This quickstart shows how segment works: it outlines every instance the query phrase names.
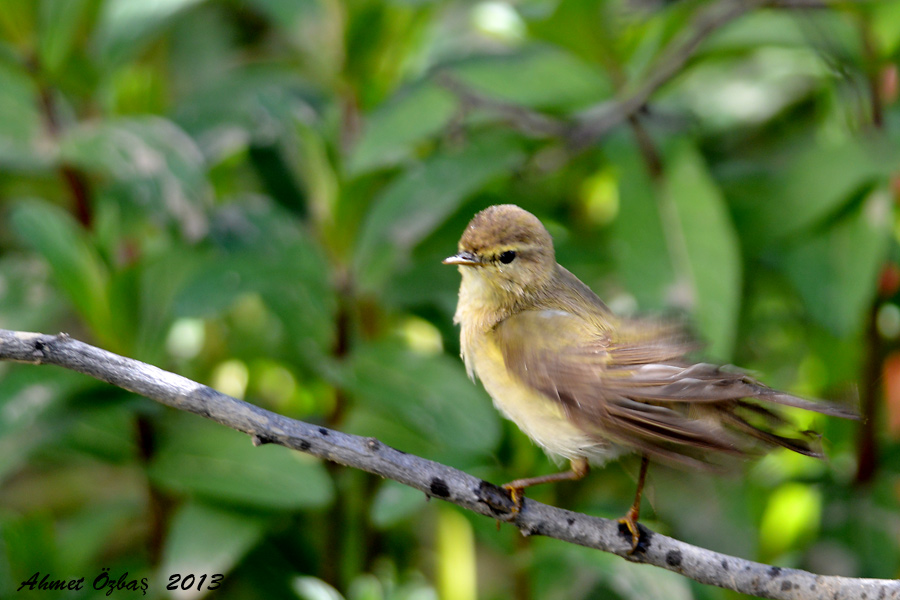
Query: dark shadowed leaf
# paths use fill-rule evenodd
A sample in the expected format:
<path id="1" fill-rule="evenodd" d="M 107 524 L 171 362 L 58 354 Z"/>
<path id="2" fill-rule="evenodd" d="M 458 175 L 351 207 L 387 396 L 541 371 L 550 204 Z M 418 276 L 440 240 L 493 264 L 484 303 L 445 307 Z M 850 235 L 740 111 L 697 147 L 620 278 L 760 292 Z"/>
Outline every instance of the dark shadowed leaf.
<path id="1" fill-rule="evenodd" d="M 84 231 L 68 213 L 58 207 L 42 201 L 34 200 L 20 203 L 12 214 L 13 227 L 23 241 L 32 247 L 45 259 L 52 269 L 57 284 L 97 337 L 115 346 L 109 295 L 109 274 L 96 249 L 88 239 Z"/>
<path id="2" fill-rule="evenodd" d="M 41 144 L 42 118 L 39 110 L 37 86 L 20 70 L 0 61 L 0 165 L 6 169 L 34 169 L 51 164 L 52 154 L 46 144 Z"/>
<path id="3" fill-rule="evenodd" d="M 95 45 L 103 63 L 108 66 L 114 66 L 136 55 L 167 23 L 181 12 L 205 0 L 167 0 L 156 2 L 134 2 L 130 0 L 107 0 L 103 5 L 94 39 Z"/>
<path id="4" fill-rule="evenodd" d="M 398 523 L 411 517 L 426 505 L 427 497 L 420 491 L 405 485 L 392 481 L 385 481 L 379 488 L 371 505 L 370 516 L 375 526 L 384 529 L 394 526 Z"/>
<path id="5" fill-rule="evenodd" d="M 733 350 L 739 313 L 742 288 L 742 263 L 737 235 L 720 191 L 710 175 L 702 157 L 691 145 L 683 145 L 671 159 L 671 164 L 667 172 L 666 187 L 667 201 L 671 203 L 671 214 L 666 211 L 663 224 L 673 259 L 680 267 L 692 287 L 694 317 L 702 338 L 709 343 L 706 353 L 716 360 L 729 360 Z"/>
<path id="6" fill-rule="evenodd" d="M 549 46 L 535 46 L 523 52 L 504 56 L 482 56 L 444 67 L 436 77 L 448 76 L 475 92 L 500 101 L 527 107 L 547 109 L 578 109 L 607 98 L 611 92 L 611 86 L 603 74 L 575 56 Z M 416 83 L 379 108 L 367 119 L 363 133 L 348 161 L 348 170 L 354 175 L 409 159 L 416 144 L 441 131 L 460 110 L 459 98 L 433 78 Z M 505 114 L 488 112 L 491 118 L 504 122 Z"/>
<path id="7" fill-rule="evenodd" d="M 39 8 L 39 25 L 40 33 L 38 37 L 41 66 L 51 73 L 55 73 L 61 68 L 72 49 L 78 29 L 81 24 L 84 10 L 88 0 L 41 0 Z"/>
<path id="8" fill-rule="evenodd" d="M 785 255 L 784 268 L 803 298 L 809 313 L 823 326 L 838 335 L 850 335 L 859 332 L 867 308 L 877 292 L 877 276 L 884 260 L 893 221 L 893 204 L 887 190 L 879 189 L 871 193 L 858 208 L 798 245 Z"/>
<path id="9" fill-rule="evenodd" d="M 378 108 L 366 121 L 361 139 L 357 143 L 347 163 L 349 173 L 356 175 L 378 168 L 392 165 L 409 158 L 415 144 L 437 133 L 446 126 L 457 110 L 457 103 L 452 94 L 431 81 L 422 81 L 403 91 L 387 103 Z"/>
<path id="10" fill-rule="evenodd" d="M 393 426 L 376 429 L 381 439 L 405 451 L 423 451 L 425 456 L 438 460 L 438 456 L 474 457 L 489 452 L 496 446 L 500 431 L 497 413 L 481 387 L 468 380 L 460 361 L 444 355 L 427 355 L 408 350 L 395 343 L 386 342 L 364 346 L 354 351 L 347 367 L 345 386 L 358 399 L 357 414 L 351 417 L 348 424 L 357 433 L 374 434 L 368 429 L 380 421 Z"/>
<path id="11" fill-rule="evenodd" d="M 889 148 L 876 146 L 861 140 L 849 140 L 837 145 L 815 145 L 799 155 L 784 175 L 785 179 L 777 198 L 759 198 L 756 210 L 758 221 L 757 229 L 770 239 L 782 238 L 814 225 L 837 212 L 852 198 L 853 194 L 875 181 L 885 177 L 898 166 L 897 152 Z"/>
<path id="12" fill-rule="evenodd" d="M 330 350 L 334 333 L 335 293 L 331 285 L 328 261 L 318 246 L 312 242 L 297 223 L 276 207 L 266 205 L 227 209 L 218 215 L 213 224 L 213 234 L 221 246 L 207 255 L 198 268 L 198 273 L 178 294 L 175 300 L 175 310 L 179 315 L 207 317 L 217 315 L 231 307 L 240 296 L 257 293 L 272 311 L 281 319 L 292 346 L 303 356 L 310 360 Z"/>
<path id="13" fill-rule="evenodd" d="M 508 173 L 523 160 L 524 154 L 517 139 L 508 135 L 496 135 L 471 140 L 462 148 L 435 154 L 420 165 L 412 168 L 397 177 L 376 199 L 364 222 L 354 255 L 354 267 L 359 283 L 366 289 L 376 289 L 385 282 L 392 270 L 397 268 L 404 259 L 404 254 L 430 233 L 470 195 L 492 180 Z"/>
<path id="14" fill-rule="evenodd" d="M 227 574 L 233 567 L 263 535 L 271 520 L 271 516 L 239 508 L 221 506 L 198 500 L 192 500 L 180 507 L 173 517 L 166 540 L 161 569 L 163 573 L 180 573 L 184 578 L 193 573 L 195 578 L 193 588 L 195 592 L 200 578 L 206 575 L 206 583 L 201 589 L 205 590 L 213 574 Z"/>
<path id="15" fill-rule="evenodd" d="M 178 224 L 187 239 L 197 239 L 206 232 L 208 225 L 204 209 L 211 199 L 211 189 L 206 179 L 205 160 L 193 140 L 172 122 L 158 117 L 145 117 L 133 119 L 108 120 L 98 125 L 87 125 L 71 130 L 60 143 L 61 156 L 67 161 L 89 172 L 101 174 L 125 184 L 130 191 L 127 198 L 151 214 L 164 215 Z"/>
<path id="16" fill-rule="evenodd" d="M 642 311 L 661 310 L 669 306 L 675 279 L 675 275 L 660 211 L 660 200 L 652 180 L 636 148 L 630 145 L 612 144 L 607 147 L 617 172 L 620 202 L 620 210 L 612 226 L 612 242 L 619 273 L 629 293 L 634 295 Z"/>
<path id="17" fill-rule="evenodd" d="M 157 484 L 180 493 L 187 493 L 246 506 L 271 509 L 292 509 L 324 506 L 331 502 L 333 495 L 332 484 L 323 466 L 315 459 L 276 445 L 253 446 L 248 436 L 191 415 L 179 414 L 173 416 L 162 431 L 159 449 L 149 469 L 150 476 Z"/>

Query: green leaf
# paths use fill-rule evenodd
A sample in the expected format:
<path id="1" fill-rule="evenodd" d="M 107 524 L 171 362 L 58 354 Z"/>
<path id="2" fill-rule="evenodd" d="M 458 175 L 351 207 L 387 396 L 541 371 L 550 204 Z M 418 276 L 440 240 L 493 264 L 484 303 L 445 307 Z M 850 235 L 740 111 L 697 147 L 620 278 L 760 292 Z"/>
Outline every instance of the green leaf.
<path id="1" fill-rule="evenodd" d="M 613 87 L 603 71 L 583 61 L 578 57 L 552 46 L 533 46 L 518 54 L 485 57 L 463 62 L 452 70 L 461 82 L 495 99 L 528 107 L 571 111 L 585 108 L 609 98 L 613 92 Z"/>
<path id="2" fill-rule="evenodd" d="M 392 527 L 416 514 L 427 502 L 426 496 L 420 491 L 393 481 L 385 481 L 379 488 L 371 505 L 370 516 L 373 524 L 378 528 L 385 529 Z"/>
<path id="3" fill-rule="evenodd" d="M 707 352 L 713 359 L 726 360 L 732 356 L 739 314 L 742 285 L 742 265 L 738 238 L 721 193 L 711 177 L 701 156 L 691 145 L 683 145 L 671 159 L 665 182 L 665 194 L 673 212 L 665 211 L 664 222 L 670 241 L 674 260 L 679 261 L 691 284 L 694 303 L 694 317 L 703 339 L 709 342 Z"/>
<path id="4" fill-rule="evenodd" d="M 789 251 L 784 260 L 784 268 L 805 302 L 808 311 L 818 322 L 837 335 L 848 336 L 859 332 L 868 307 L 877 292 L 876 281 L 887 251 L 893 219 L 893 205 L 888 190 L 880 189 L 873 192 L 852 212 Z"/>
<path id="5" fill-rule="evenodd" d="M 165 215 L 178 224 L 187 239 L 196 239 L 205 234 L 208 226 L 204 207 L 212 200 L 211 189 L 207 182 L 205 160 L 193 140 L 172 122 L 158 117 L 143 118 L 110 120 L 74 128 L 60 142 L 61 157 L 67 162 L 90 172 L 97 172 L 120 181 L 130 189 L 129 199 L 152 214 Z"/>
<path id="6" fill-rule="evenodd" d="M 612 248 L 618 267 L 617 271 L 629 292 L 634 295 L 642 311 L 665 309 L 676 278 L 660 211 L 660 202 L 651 177 L 634 145 L 618 140 L 606 146 L 608 155 L 615 166 L 618 179 L 620 206 L 619 213 L 611 226 Z"/>
<path id="7" fill-rule="evenodd" d="M 434 155 L 417 167 L 413 167 L 397 177 L 376 199 L 363 224 L 354 255 L 354 269 L 357 280 L 364 289 L 376 289 L 386 281 L 404 253 L 428 235 L 468 197 L 493 179 L 505 174 L 521 162 L 525 157 L 516 138 L 508 135 L 491 135 L 472 140 L 459 150 Z"/>
<path id="8" fill-rule="evenodd" d="M 203 589 L 210 583 L 209 578 L 214 574 L 227 574 L 262 537 L 271 522 L 271 516 L 239 509 L 217 506 L 206 502 L 193 500 L 186 502 L 176 513 L 169 528 L 162 560 L 161 573 L 195 574 L 195 589 L 204 574 L 208 576 Z"/>
<path id="9" fill-rule="evenodd" d="M 38 38 L 41 67 L 51 73 L 56 73 L 63 65 L 71 52 L 77 31 L 81 23 L 81 17 L 87 0 L 40 0 L 39 27 L 40 32 Z"/>
<path id="10" fill-rule="evenodd" d="M 40 145 L 43 128 L 42 117 L 38 109 L 39 97 L 37 87 L 27 74 L 0 62 L 0 165 L 9 170 L 28 170 L 46 167 L 51 164 L 52 154 Z"/>
<path id="11" fill-rule="evenodd" d="M 327 506 L 333 499 L 332 483 L 322 464 L 312 458 L 276 445 L 266 445 L 256 448 L 252 445 L 248 436 L 190 415 L 175 415 L 163 431 L 159 449 L 149 469 L 150 478 L 157 484 L 180 493 L 186 493 L 248 506 L 269 509 L 295 509 Z"/>
<path id="12" fill-rule="evenodd" d="M 102 60 L 109 67 L 122 63 L 138 53 L 152 36 L 159 32 L 166 24 L 182 12 L 204 0 L 161 0 L 154 2 L 135 2 L 131 0 L 108 0 L 103 3 L 103 8 L 96 31 L 95 43 Z"/>
<path id="13" fill-rule="evenodd" d="M 8 579 L 4 577 L 0 578 L 0 593 L 5 597 L 15 597 L 14 593 L 19 586 L 12 583 L 21 583 L 29 578 L 36 572 L 50 573 L 59 572 L 60 562 L 58 555 L 53 516 L 49 512 L 43 511 L 25 515 L 17 515 L 6 510 L 0 515 L 0 547 L 4 549 L 3 563 L 0 567 L 12 576 Z M 36 595 L 36 592 L 28 595 Z"/>
<path id="14" fill-rule="evenodd" d="M 8 253 L 0 259 L 0 328 L 29 331 L 39 331 L 50 323 L 56 323 L 67 310 L 66 302 L 60 295 L 47 293 L 51 285 L 52 276 L 43 266 L 42 259 L 32 254 L 18 254 Z"/>
<path id="15" fill-rule="evenodd" d="M 348 421 L 347 428 L 364 435 L 375 435 L 386 442 L 406 451 L 420 453 L 439 460 L 439 456 L 462 458 L 480 456 L 494 449 L 499 438 L 500 431 L 497 413 L 482 388 L 467 379 L 460 361 L 444 355 L 430 355 L 413 352 L 393 343 L 386 342 L 361 346 L 349 357 L 344 385 L 359 401 Z"/>
<path id="16" fill-rule="evenodd" d="M 783 238 L 810 227 L 836 212 L 851 199 L 853 194 L 875 180 L 887 177 L 897 165 L 897 152 L 891 148 L 881 147 L 858 140 L 850 140 L 837 145 L 815 145 L 799 155 L 786 172 L 781 194 L 774 198 L 759 198 L 755 208 L 758 218 L 756 230 L 769 239 Z"/>
<path id="17" fill-rule="evenodd" d="M 337 299 L 331 284 L 328 260 L 291 217 L 282 210 L 271 206 L 232 210 L 222 215 L 223 223 L 214 222 L 214 233 L 225 248 L 202 261 L 195 276 L 176 296 L 175 309 L 178 315 L 207 317 L 219 314 L 231 307 L 239 297 L 249 294 L 259 294 L 268 307 L 280 318 L 293 347 L 309 361 L 326 353 L 332 346 Z"/>
<path id="18" fill-rule="evenodd" d="M 210 161 L 216 161 L 249 144 L 272 144 L 283 136 L 290 122 L 313 120 L 320 108 L 323 101 L 319 92 L 293 70 L 269 65 L 252 65 L 229 69 L 218 77 L 201 86 L 178 105 L 175 119 L 197 142 Z M 229 102 L 221 102 L 222 98 L 228 98 Z"/>
<path id="19" fill-rule="evenodd" d="M 482 56 L 444 67 L 441 72 L 455 79 L 477 93 L 483 94 L 500 101 L 534 108 L 564 110 L 576 110 L 610 97 L 613 88 L 602 72 L 583 62 L 577 57 L 550 46 L 534 46 L 521 53 L 502 56 Z M 416 144 L 441 131 L 460 110 L 456 95 L 431 79 L 421 81 L 403 91 L 368 117 L 362 135 L 347 163 L 347 171 L 353 175 L 395 164 L 411 157 Z M 502 115 L 487 112 L 492 119 L 504 119 Z"/>
<path id="20" fill-rule="evenodd" d="M 50 265 L 57 283 L 68 299 L 97 338 L 114 347 L 116 336 L 113 330 L 109 296 L 109 274 L 98 253 L 76 221 L 66 212 L 60 208 L 43 201 L 35 200 L 20 203 L 13 211 L 12 222 L 14 228 L 24 242 L 34 248 Z"/>
<path id="21" fill-rule="evenodd" d="M 430 81 L 423 81 L 407 89 L 375 111 L 365 122 L 362 136 L 354 148 L 347 162 L 347 171 L 352 175 L 359 175 L 372 170 L 395 164 L 410 157 L 413 145 L 441 131 L 457 111 L 457 102 L 450 92 Z"/>
<path id="22" fill-rule="evenodd" d="M 29 366 L 15 366 L 7 364 L 0 371 L 0 444 L 0 486 L 6 477 L 20 470 L 34 451 L 59 442 L 60 429 L 48 424 L 59 414 L 65 399 L 85 384 L 86 376 L 67 370 L 39 370 Z M 66 424 L 72 423 L 71 417 L 63 415 Z"/>

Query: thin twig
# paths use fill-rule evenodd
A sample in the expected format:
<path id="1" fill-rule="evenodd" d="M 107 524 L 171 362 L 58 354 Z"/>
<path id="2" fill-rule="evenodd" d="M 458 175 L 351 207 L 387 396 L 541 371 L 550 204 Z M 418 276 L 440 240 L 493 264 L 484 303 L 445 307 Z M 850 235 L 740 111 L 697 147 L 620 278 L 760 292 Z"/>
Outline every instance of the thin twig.
<path id="1" fill-rule="evenodd" d="M 699 15 L 685 33 L 660 52 L 660 59 L 644 80 L 619 94 L 619 98 L 601 103 L 585 111 L 573 121 L 552 117 L 539 111 L 494 98 L 471 87 L 444 70 L 436 76 L 436 82 L 455 94 L 460 101 L 464 110 L 476 108 L 491 111 L 503 117 L 509 125 L 528 136 L 539 137 L 556 137 L 565 140 L 570 151 L 576 153 L 590 147 L 611 130 L 645 110 L 654 93 L 679 74 L 705 40 L 730 22 L 753 10 L 766 7 L 799 10 L 826 9 L 831 4 L 823 0 L 724 0 L 712 4 Z"/>
<path id="2" fill-rule="evenodd" d="M 501 115 L 509 125 L 526 135 L 534 137 L 566 137 L 571 126 L 564 121 L 517 104 L 500 100 L 478 91 L 466 84 L 449 72 L 441 71 L 434 77 L 437 83 L 458 97 L 464 113 L 475 109 L 484 109 Z"/>
<path id="3" fill-rule="evenodd" d="M 288 418 L 218 392 L 206 386 L 139 361 L 120 356 L 75 340 L 66 334 L 52 335 L 0 330 L 0 359 L 35 364 L 52 364 L 80 372 L 177 409 L 194 413 L 250 435 L 253 444 L 274 443 L 388 478 L 477 513 L 514 524 L 525 535 L 542 535 L 618 555 L 630 561 L 662 567 L 703 583 L 767 598 L 799 600 L 826 598 L 841 600 L 869 598 L 900 599 L 900 581 L 824 576 L 798 570 L 766 565 L 692 546 L 641 527 L 641 546 L 631 555 L 631 537 L 616 521 L 583 515 L 526 499 L 522 509 L 515 513 L 508 495 L 496 486 L 448 466 L 396 450 L 372 438 L 363 438 Z"/>

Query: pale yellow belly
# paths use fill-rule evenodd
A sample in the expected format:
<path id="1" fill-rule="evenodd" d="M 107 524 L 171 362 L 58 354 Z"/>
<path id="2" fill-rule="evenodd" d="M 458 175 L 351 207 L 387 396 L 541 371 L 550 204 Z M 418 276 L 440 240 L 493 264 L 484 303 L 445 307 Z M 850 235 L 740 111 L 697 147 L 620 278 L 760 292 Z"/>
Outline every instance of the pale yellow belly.
<path id="1" fill-rule="evenodd" d="M 481 340 L 464 342 L 464 357 L 491 396 L 496 407 L 506 418 L 512 421 L 530 438 L 547 452 L 554 460 L 565 459 L 588 458 L 592 463 L 600 464 L 623 453 L 621 449 L 602 441 L 595 435 L 590 435 L 567 418 L 561 405 L 526 385 L 508 373 L 500 351 L 487 336 L 479 336 Z"/>

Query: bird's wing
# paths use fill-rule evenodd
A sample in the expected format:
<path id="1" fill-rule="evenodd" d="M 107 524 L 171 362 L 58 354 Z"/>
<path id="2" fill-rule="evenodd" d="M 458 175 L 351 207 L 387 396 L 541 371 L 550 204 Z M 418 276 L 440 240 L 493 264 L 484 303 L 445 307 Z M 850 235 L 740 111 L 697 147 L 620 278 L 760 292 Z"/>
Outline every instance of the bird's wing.
<path id="1" fill-rule="evenodd" d="M 689 363 L 683 356 L 694 347 L 678 327 L 655 321 L 631 321 L 610 329 L 563 310 L 525 310 L 499 323 L 494 330 L 507 367 L 520 380 L 561 405 L 569 418 L 586 431 L 668 461 L 694 463 L 716 453 L 743 454 L 750 451 L 749 438 L 812 455 L 818 454 L 806 440 L 785 437 L 774 432 L 788 423 L 765 403 L 793 406 L 844 417 L 851 414 L 833 406 L 813 402 L 771 390 L 740 373 L 725 371 L 713 365 Z"/>

